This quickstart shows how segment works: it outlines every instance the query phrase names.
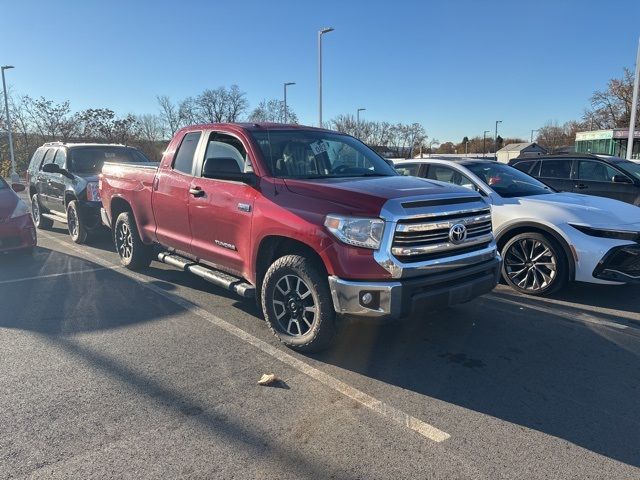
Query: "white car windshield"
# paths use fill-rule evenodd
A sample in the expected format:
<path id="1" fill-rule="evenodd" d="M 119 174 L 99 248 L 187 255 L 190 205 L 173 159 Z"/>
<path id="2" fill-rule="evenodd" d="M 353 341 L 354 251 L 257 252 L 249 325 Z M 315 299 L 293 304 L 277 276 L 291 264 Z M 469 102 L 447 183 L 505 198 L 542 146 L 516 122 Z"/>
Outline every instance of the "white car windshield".
<path id="1" fill-rule="evenodd" d="M 504 164 L 493 162 L 473 162 L 465 165 L 470 171 L 478 177 L 490 188 L 499 195 L 506 198 L 547 194 L 555 192 L 551 188 L 534 178 L 517 169 Z"/>

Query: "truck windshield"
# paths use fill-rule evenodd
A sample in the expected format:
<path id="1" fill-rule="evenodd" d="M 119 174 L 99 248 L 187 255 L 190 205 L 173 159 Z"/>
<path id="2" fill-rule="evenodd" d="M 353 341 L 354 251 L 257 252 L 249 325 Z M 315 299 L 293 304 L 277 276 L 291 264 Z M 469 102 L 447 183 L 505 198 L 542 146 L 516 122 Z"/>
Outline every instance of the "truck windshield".
<path id="1" fill-rule="evenodd" d="M 98 174 L 102 169 L 104 162 L 114 162 L 137 163 L 152 162 L 143 153 L 138 150 L 129 147 L 107 146 L 87 146 L 70 149 L 68 164 L 68 170 L 75 173 L 88 174 Z"/>
<path id="2" fill-rule="evenodd" d="M 547 194 L 554 193 L 552 189 L 536 179 L 513 167 L 495 162 L 471 162 L 465 165 L 469 170 L 500 196 L 506 198 Z"/>
<path id="3" fill-rule="evenodd" d="M 303 179 L 320 178 L 392 176 L 398 175 L 394 169 L 381 157 L 361 142 L 350 136 L 331 132 L 307 130 L 266 130 L 251 132 L 259 146 L 270 171 L 274 177 Z"/>

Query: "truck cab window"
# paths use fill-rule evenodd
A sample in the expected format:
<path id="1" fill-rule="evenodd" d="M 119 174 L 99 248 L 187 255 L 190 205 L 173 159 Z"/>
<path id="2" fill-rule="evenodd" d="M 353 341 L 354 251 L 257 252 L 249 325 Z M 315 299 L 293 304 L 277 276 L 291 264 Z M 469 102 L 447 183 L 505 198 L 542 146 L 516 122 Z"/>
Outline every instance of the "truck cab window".
<path id="1" fill-rule="evenodd" d="M 40 169 L 46 164 L 54 162 L 53 161 L 53 159 L 55 154 L 57 150 L 54 148 L 52 148 L 48 150 L 47 151 L 42 162 L 40 166 Z"/>
<path id="2" fill-rule="evenodd" d="M 218 159 L 223 158 L 233 159 L 237 164 L 240 172 L 247 173 L 254 172 L 246 150 L 244 146 L 240 140 L 230 135 L 213 132 L 210 136 L 205 155 L 205 160 L 214 158 Z"/>
<path id="3" fill-rule="evenodd" d="M 172 168 L 180 172 L 188 174 L 192 174 L 194 158 L 195 152 L 202 132 L 192 132 L 185 135 L 175 155 L 175 156 Z"/>

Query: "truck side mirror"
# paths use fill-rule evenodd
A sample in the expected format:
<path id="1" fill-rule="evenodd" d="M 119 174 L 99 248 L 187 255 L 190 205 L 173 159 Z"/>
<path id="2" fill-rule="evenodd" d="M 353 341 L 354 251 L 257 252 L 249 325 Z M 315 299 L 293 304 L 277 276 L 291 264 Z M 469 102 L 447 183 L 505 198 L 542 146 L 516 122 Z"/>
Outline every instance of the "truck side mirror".
<path id="1" fill-rule="evenodd" d="M 12 189 L 17 193 L 25 191 L 26 188 L 24 184 L 17 183 L 13 183 L 12 185 Z"/>
<path id="2" fill-rule="evenodd" d="M 213 158 L 207 158 L 204 163 L 202 171 L 202 177 L 207 178 L 242 182 L 250 185 L 255 186 L 257 179 L 256 175 L 252 173 L 243 173 L 236 159 L 228 157 L 215 157 Z"/>

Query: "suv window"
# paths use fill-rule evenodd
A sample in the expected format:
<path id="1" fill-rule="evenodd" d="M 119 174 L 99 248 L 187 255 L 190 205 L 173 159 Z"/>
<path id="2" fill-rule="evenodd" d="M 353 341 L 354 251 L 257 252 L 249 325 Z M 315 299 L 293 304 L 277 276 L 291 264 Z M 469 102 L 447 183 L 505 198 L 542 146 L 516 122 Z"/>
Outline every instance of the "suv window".
<path id="1" fill-rule="evenodd" d="M 56 148 L 52 148 L 48 149 L 41 164 L 40 163 L 40 167 L 41 169 L 43 165 L 54 162 L 53 161 L 53 159 L 56 152 Z"/>
<path id="2" fill-rule="evenodd" d="M 617 175 L 623 175 L 620 172 L 604 163 L 595 161 L 581 161 L 578 162 L 578 166 L 576 174 L 576 178 L 580 180 L 606 182 L 612 182 L 613 177 Z"/>
<path id="3" fill-rule="evenodd" d="M 175 156 L 172 168 L 183 173 L 192 174 L 195 151 L 201 136 L 201 132 L 192 132 L 185 135 L 175 155 Z"/>
<path id="4" fill-rule="evenodd" d="M 64 168 L 66 160 L 66 153 L 64 149 L 65 148 L 60 148 L 57 152 L 53 161 L 53 163 L 57 164 L 60 168 Z"/>
<path id="5" fill-rule="evenodd" d="M 402 175 L 407 176 L 417 176 L 419 171 L 420 164 L 404 164 L 404 163 L 400 165 L 395 165 L 395 167 L 396 171 Z"/>
<path id="6" fill-rule="evenodd" d="M 240 140 L 230 135 L 213 132 L 210 136 L 205 155 L 205 160 L 215 158 L 229 158 L 234 160 L 238 165 L 239 171 L 245 173 L 254 172 L 246 150 L 244 146 Z"/>
<path id="7" fill-rule="evenodd" d="M 546 160 L 542 162 L 540 174 L 540 178 L 565 179 L 569 179 L 571 171 L 572 159 L 560 159 L 558 160 Z"/>
<path id="8" fill-rule="evenodd" d="M 34 171 L 39 169 L 42 163 L 46 149 L 39 147 L 35 152 L 32 157 L 29 168 L 30 171 Z"/>
<path id="9" fill-rule="evenodd" d="M 530 160 L 528 161 L 514 162 L 513 167 L 523 172 L 528 173 L 530 173 L 529 172 L 536 161 L 534 160 Z"/>
<path id="10" fill-rule="evenodd" d="M 466 176 L 456 170 L 449 167 L 437 165 L 430 165 L 427 177 L 430 179 L 453 184 L 477 191 L 478 190 L 475 184 Z"/>

